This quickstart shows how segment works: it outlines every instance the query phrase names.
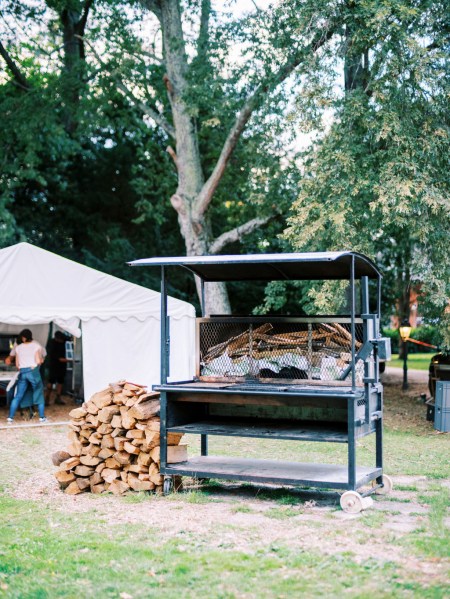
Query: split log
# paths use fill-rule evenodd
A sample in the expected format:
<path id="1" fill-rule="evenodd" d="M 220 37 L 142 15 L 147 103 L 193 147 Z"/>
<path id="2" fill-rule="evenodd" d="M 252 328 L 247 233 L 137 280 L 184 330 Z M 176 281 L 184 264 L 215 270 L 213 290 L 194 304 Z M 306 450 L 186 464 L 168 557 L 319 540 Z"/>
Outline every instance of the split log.
<path id="1" fill-rule="evenodd" d="M 137 475 L 132 474 L 128 474 L 127 480 L 129 487 L 136 491 L 148 491 L 153 489 L 155 485 L 150 480 L 148 481 L 140 480 Z"/>
<path id="2" fill-rule="evenodd" d="M 76 480 L 76 478 L 75 474 L 71 471 L 62 470 L 58 470 L 55 474 L 55 477 L 59 483 L 62 488 L 66 488 L 68 485 Z"/>
<path id="3" fill-rule="evenodd" d="M 181 445 L 169 446 L 167 448 L 167 463 L 175 463 L 184 462 L 188 460 L 187 448 L 187 444 L 179 444 Z"/>
<path id="4" fill-rule="evenodd" d="M 80 464 L 80 460 L 79 457 L 72 457 L 60 463 L 60 469 L 65 470 L 71 470 Z"/>
<path id="5" fill-rule="evenodd" d="M 99 422 L 106 423 L 110 423 L 114 415 L 119 413 L 119 407 L 115 405 L 109 405 L 111 406 L 106 406 L 99 411 L 97 416 L 99 421 Z"/>
<path id="6" fill-rule="evenodd" d="M 103 480 L 109 483 L 113 482 L 114 480 L 120 476 L 120 473 L 115 469 L 111 469 L 105 468 L 101 473 Z"/>
<path id="7" fill-rule="evenodd" d="M 69 417 L 73 419 L 79 419 L 84 418 L 85 415 L 86 417 L 87 412 L 85 408 L 81 407 L 73 409 L 69 413 Z"/>
<path id="8" fill-rule="evenodd" d="M 83 465 L 78 465 L 74 470 L 75 475 L 82 477 L 87 477 L 91 476 L 94 472 L 95 471 L 93 467 L 91 467 Z"/>
<path id="9" fill-rule="evenodd" d="M 116 414 L 118 415 L 114 415 L 111 421 L 111 427 L 115 429 L 117 428 L 121 428 L 122 426 L 122 419 L 120 414 Z"/>
<path id="10" fill-rule="evenodd" d="M 80 456 L 80 463 L 86 466 L 96 466 L 101 462 L 101 458 L 92 456 L 88 454 Z"/>
<path id="11" fill-rule="evenodd" d="M 102 423 L 97 429 L 98 432 L 103 435 L 112 433 L 114 429 L 114 427 L 110 424 L 106 423 Z"/>
<path id="12" fill-rule="evenodd" d="M 133 417 L 137 420 L 144 420 L 149 419 L 155 416 L 159 415 L 160 407 L 160 401 L 156 399 L 152 399 L 133 406 L 129 411 L 129 415 Z"/>
<path id="13" fill-rule="evenodd" d="M 87 490 L 90 486 L 89 478 L 78 477 L 76 480 L 77 484 L 81 491 Z"/>
<path id="14" fill-rule="evenodd" d="M 99 407 L 94 403 L 92 401 L 88 401 L 88 402 L 84 404 L 84 406 L 87 412 L 92 415 L 96 415 L 99 411 Z"/>
<path id="15" fill-rule="evenodd" d="M 111 492 L 116 495 L 121 495 L 130 489 L 129 485 L 121 480 L 114 480 L 110 485 L 108 491 Z"/>
<path id="16" fill-rule="evenodd" d="M 131 457 L 129 453 L 125 451 L 117 451 L 113 456 L 113 457 L 119 464 L 124 465 L 129 464 L 131 461 Z M 140 455 L 144 455 L 146 454 L 141 454 L 139 455 L 138 456 L 138 460 L 139 462 Z"/>
<path id="17" fill-rule="evenodd" d="M 94 472 L 89 478 L 89 480 L 91 487 L 102 483 L 103 481 L 101 474 L 98 472 Z"/>
<path id="18" fill-rule="evenodd" d="M 113 435 L 104 435 L 101 440 L 101 447 L 104 448 L 108 448 L 110 449 L 115 447 L 114 442 L 114 438 L 111 436 Z"/>
<path id="19" fill-rule="evenodd" d="M 102 460 L 105 460 L 110 457 L 114 454 L 114 449 L 105 447 L 101 449 L 98 455 Z"/>
<path id="20" fill-rule="evenodd" d="M 123 449 L 127 452 L 131 454 L 137 455 L 140 453 L 140 449 L 136 446 L 127 441 L 125 441 L 123 447 Z"/>
<path id="21" fill-rule="evenodd" d="M 77 440 L 78 441 L 73 441 L 68 447 L 67 451 L 71 456 L 76 457 L 81 456 L 82 452 L 83 446 L 81 442 Z"/>
<path id="22" fill-rule="evenodd" d="M 136 421 L 136 418 L 130 413 L 131 409 L 123 414 L 121 418 L 122 422 L 122 426 L 123 428 L 128 430 L 132 429 L 135 425 Z"/>
<path id="23" fill-rule="evenodd" d="M 75 495 L 81 493 L 82 491 L 77 483 L 77 481 L 76 480 L 69 484 L 65 490 L 65 493 L 71 495 Z"/>
<path id="24" fill-rule="evenodd" d="M 111 404 L 112 398 L 112 394 L 110 388 L 101 391 L 96 393 L 91 397 L 89 401 L 94 403 L 100 410 L 107 406 Z"/>
<path id="25" fill-rule="evenodd" d="M 59 466 L 60 464 L 66 460 L 67 460 L 72 456 L 66 451 L 58 451 L 52 454 L 52 461 L 55 466 Z"/>
<path id="26" fill-rule="evenodd" d="M 120 462 L 116 460 L 114 456 L 110 457 L 105 460 L 106 468 L 109 469 L 115 469 L 120 470 L 121 466 L 121 464 Z"/>

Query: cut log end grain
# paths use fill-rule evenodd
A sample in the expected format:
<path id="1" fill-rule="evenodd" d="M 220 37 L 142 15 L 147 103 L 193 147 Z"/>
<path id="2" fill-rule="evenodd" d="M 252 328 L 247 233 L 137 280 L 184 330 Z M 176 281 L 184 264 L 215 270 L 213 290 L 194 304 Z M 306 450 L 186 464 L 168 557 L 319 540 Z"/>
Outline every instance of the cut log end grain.
<path id="1" fill-rule="evenodd" d="M 65 488 L 66 487 L 71 483 L 75 481 L 76 477 L 74 473 L 70 471 L 60 470 L 59 470 L 55 473 L 55 477 L 59 483 L 61 487 Z"/>
<path id="2" fill-rule="evenodd" d="M 82 491 L 78 485 L 76 480 L 75 480 L 69 484 L 65 489 L 65 493 L 71 495 L 75 495 L 81 493 Z"/>
<path id="3" fill-rule="evenodd" d="M 97 494 L 108 492 L 119 495 L 129 492 L 151 492 L 162 493 L 163 478 L 159 472 L 160 444 L 159 394 L 150 392 L 143 386 L 125 381 L 119 381 L 92 396 L 88 402 L 70 412 L 71 421 L 69 427 L 67 451 L 58 451 L 51 456 L 54 465 L 60 467 L 54 476 L 65 493 L 74 495 L 88 491 Z M 187 460 L 187 445 L 179 445 L 182 435 L 177 433 L 168 433 L 167 438 L 169 464 Z"/>
<path id="4" fill-rule="evenodd" d="M 121 480 L 114 480 L 110 485 L 108 491 L 116 495 L 121 495 L 123 494 L 131 488 L 128 484 Z"/>
<path id="5" fill-rule="evenodd" d="M 52 454 L 52 462 L 55 466 L 59 466 L 60 464 L 66 460 L 67 460 L 72 456 L 66 451 L 58 451 Z"/>

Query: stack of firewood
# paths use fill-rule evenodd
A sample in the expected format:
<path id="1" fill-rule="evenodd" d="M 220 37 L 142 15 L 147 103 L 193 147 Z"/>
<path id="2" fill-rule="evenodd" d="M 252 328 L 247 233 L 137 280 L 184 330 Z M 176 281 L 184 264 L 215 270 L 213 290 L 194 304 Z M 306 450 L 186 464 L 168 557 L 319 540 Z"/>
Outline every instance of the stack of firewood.
<path id="1" fill-rule="evenodd" d="M 160 453 L 160 425 L 159 412 L 160 406 L 159 393 L 149 392 L 142 386 L 121 381 L 93 395 L 86 403 L 70 412 L 69 435 L 70 443 L 66 451 L 59 451 L 52 455 L 52 462 L 59 468 L 54 475 L 67 494 L 76 494 L 86 491 L 97 493 L 110 492 L 119 495 L 131 490 L 162 492 L 163 478 L 159 471 Z M 182 434 L 170 433 L 168 437 L 168 463 L 182 462 L 187 460 L 187 445 L 179 445 Z M 176 480 L 174 485 L 179 487 L 180 481 Z"/>
<path id="2" fill-rule="evenodd" d="M 306 355 L 311 342 L 312 350 L 319 354 L 339 356 L 343 351 L 350 351 L 351 343 L 351 333 L 338 323 L 329 324 L 323 323 L 316 323 L 312 332 L 304 331 L 281 333 L 274 333 L 272 324 L 266 323 L 258 327 L 246 331 L 223 342 L 208 348 L 202 357 L 202 363 L 206 365 L 223 354 L 235 360 L 243 356 L 251 356 L 256 359 L 272 356 L 294 351 L 300 355 Z M 362 345 L 359 341 L 355 341 L 356 350 Z"/>

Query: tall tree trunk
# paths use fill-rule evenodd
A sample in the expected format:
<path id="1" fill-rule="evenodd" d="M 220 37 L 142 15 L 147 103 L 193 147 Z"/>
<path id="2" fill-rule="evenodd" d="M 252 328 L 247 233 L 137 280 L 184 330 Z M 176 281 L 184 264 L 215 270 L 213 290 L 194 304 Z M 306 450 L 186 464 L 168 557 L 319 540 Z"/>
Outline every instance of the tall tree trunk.
<path id="1" fill-rule="evenodd" d="M 271 91 L 288 78 L 294 70 L 327 43 L 341 23 L 339 18 L 332 18 L 307 45 L 301 48 L 266 78 L 262 78 L 245 99 L 227 135 L 216 163 L 206 181 L 202 168 L 199 149 L 194 107 L 187 104 L 188 92 L 188 64 L 182 27 L 180 0 L 141 0 L 142 4 L 154 14 L 161 24 L 164 61 L 166 72 L 164 79 L 171 108 L 173 126 L 165 120 L 162 114 L 145 105 L 137 98 L 119 80 L 117 85 L 137 105 L 159 125 L 163 128 L 167 135 L 175 140 L 175 150 L 169 146 L 168 150 L 174 161 L 178 172 L 178 186 L 171 199 L 172 206 L 176 210 L 181 233 L 184 239 L 188 256 L 220 253 L 227 244 L 236 241 L 270 221 L 276 214 L 255 217 L 214 239 L 208 213 L 212 199 L 239 140 L 251 116 Z M 225 284 L 214 282 L 205 285 L 206 314 L 226 314 L 231 311 Z M 197 58 L 203 62 L 207 61 L 208 47 L 208 27 L 212 2 L 208 0 L 201 0 L 200 29 L 197 42 Z"/>
<path id="2" fill-rule="evenodd" d="M 161 23 L 162 27 L 164 56 L 167 71 L 165 82 L 172 111 L 172 116 L 176 134 L 176 152 L 172 153 L 178 173 L 178 183 L 176 192 L 171 199 L 171 204 L 177 213 L 180 230 L 185 242 L 187 256 L 207 255 L 213 239 L 211 227 L 208 216 L 203 212 L 196 210 L 198 199 L 205 183 L 198 144 L 196 124 L 185 101 L 188 85 L 186 77 L 188 66 L 181 21 L 181 12 L 178 0 L 161 0 Z M 206 314 L 217 313 L 226 314 L 230 312 L 229 300 L 225 285 L 221 283 L 209 283 L 205 286 Z"/>
<path id="3" fill-rule="evenodd" d="M 64 66 L 63 75 L 63 92 L 64 98 L 63 121 L 65 129 L 70 135 L 74 134 L 78 125 L 78 116 L 77 116 L 83 83 L 83 70 L 85 55 L 83 38 L 87 22 L 88 14 L 94 0 L 86 0 L 83 4 L 68 2 L 64 8 L 60 11 L 60 19 L 62 30 L 64 52 L 63 57 Z"/>

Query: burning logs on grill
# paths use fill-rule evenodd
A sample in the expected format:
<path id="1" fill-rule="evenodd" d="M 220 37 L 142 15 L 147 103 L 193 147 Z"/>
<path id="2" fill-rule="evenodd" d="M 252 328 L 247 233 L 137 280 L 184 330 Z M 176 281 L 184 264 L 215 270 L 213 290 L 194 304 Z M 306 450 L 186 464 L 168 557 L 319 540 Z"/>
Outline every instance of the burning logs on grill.
<path id="1" fill-rule="evenodd" d="M 121 381 L 93 395 L 89 401 L 71 411 L 68 437 L 70 442 L 66 451 L 59 451 L 53 454 L 52 461 L 58 467 L 55 476 L 65 493 L 76 494 L 87 491 L 95 493 L 111 492 L 119 496 L 128 491 L 149 491 L 162 492 L 163 478 L 159 471 L 160 447 L 159 393 L 149 392 L 143 386 Z M 187 460 L 187 445 L 180 444 L 181 434 L 169 433 L 168 438 L 168 463 L 182 462 Z M 179 488 L 181 480 L 175 480 L 175 488 Z"/>

